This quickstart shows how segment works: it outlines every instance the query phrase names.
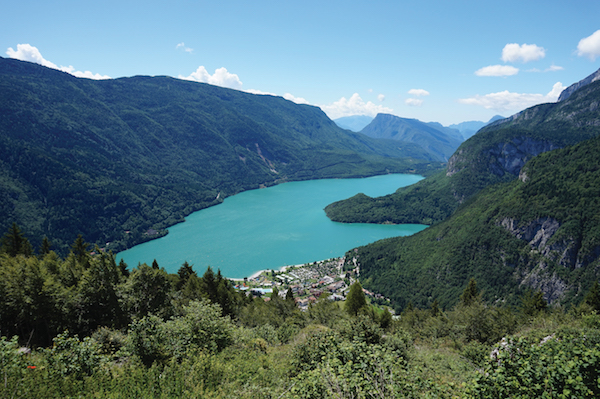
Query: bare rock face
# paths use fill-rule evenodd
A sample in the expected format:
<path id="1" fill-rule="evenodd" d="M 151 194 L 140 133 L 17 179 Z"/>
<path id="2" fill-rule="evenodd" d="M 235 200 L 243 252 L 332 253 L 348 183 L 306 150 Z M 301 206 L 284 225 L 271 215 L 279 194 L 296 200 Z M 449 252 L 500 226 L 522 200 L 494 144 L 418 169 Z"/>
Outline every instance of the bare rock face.
<path id="1" fill-rule="evenodd" d="M 594 82 L 600 79 L 600 68 L 599 70 L 580 81 L 574 84 L 563 90 L 559 97 L 558 102 L 564 101 L 574 92 L 578 89 L 589 84 Z"/>
<path id="2" fill-rule="evenodd" d="M 498 223 L 515 237 L 527 242 L 531 248 L 531 264 L 517 272 L 522 285 L 542 290 L 546 300 L 550 303 L 561 298 L 564 293 L 571 288 L 567 283 L 554 272 L 548 270 L 548 264 L 553 262 L 568 269 L 577 269 L 594 261 L 600 257 L 600 247 L 582 254 L 581 248 L 582 244 L 579 237 L 563 237 L 557 238 L 556 234 L 561 227 L 561 223 L 556 219 L 548 217 L 539 218 L 527 223 L 521 223 L 517 220 L 506 217 Z"/>
<path id="3" fill-rule="evenodd" d="M 540 254 L 545 258 L 556 262 L 562 266 L 569 268 L 576 268 L 581 267 L 582 262 L 579 256 L 579 251 L 581 247 L 581 241 L 577 238 L 570 237 L 553 240 L 554 236 L 561 226 L 561 224 L 558 220 L 549 217 L 539 218 L 524 225 L 511 218 L 504 218 L 499 224 L 516 237 L 528 243 L 534 251 Z"/>
<path id="4" fill-rule="evenodd" d="M 490 172 L 498 176 L 504 176 L 507 172 L 517 177 L 521 169 L 530 159 L 542 153 L 559 148 L 559 147 L 549 141 L 536 140 L 529 137 L 514 138 L 507 142 L 500 143 L 486 151 L 481 158 L 487 159 L 488 168 Z M 451 176 L 470 165 L 465 159 L 467 154 L 465 150 L 459 149 L 448 161 L 446 176 Z"/>
<path id="5" fill-rule="evenodd" d="M 496 147 L 489 150 L 490 162 L 490 171 L 498 176 L 502 176 L 507 173 L 517 176 L 526 162 L 532 158 L 542 153 L 559 148 L 559 147 L 548 141 L 540 141 L 527 137 L 525 138 L 516 138 L 508 142 L 498 144 Z"/>

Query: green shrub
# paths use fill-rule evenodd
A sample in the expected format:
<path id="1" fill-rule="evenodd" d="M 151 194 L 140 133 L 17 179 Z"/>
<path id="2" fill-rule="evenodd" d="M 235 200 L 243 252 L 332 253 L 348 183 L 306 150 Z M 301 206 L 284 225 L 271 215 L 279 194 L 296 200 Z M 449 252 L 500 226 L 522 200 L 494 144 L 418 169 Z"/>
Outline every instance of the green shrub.
<path id="1" fill-rule="evenodd" d="M 51 374 L 58 374 L 63 377 L 70 376 L 80 379 L 85 376 L 89 376 L 98 371 L 100 367 L 109 360 L 101 354 L 101 345 L 90 337 L 85 337 L 81 341 L 77 335 L 69 337 L 69 332 L 65 331 L 54 338 L 54 346 L 46 352 L 48 365 L 47 368 Z"/>
<path id="2" fill-rule="evenodd" d="M 523 398 L 591 398 L 600 396 L 600 341 L 597 329 L 586 331 L 560 331 L 541 340 L 524 337 L 520 337 L 504 340 L 498 345 L 493 357 L 471 387 L 472 397 L 481 398 L 518 397 Z"/>

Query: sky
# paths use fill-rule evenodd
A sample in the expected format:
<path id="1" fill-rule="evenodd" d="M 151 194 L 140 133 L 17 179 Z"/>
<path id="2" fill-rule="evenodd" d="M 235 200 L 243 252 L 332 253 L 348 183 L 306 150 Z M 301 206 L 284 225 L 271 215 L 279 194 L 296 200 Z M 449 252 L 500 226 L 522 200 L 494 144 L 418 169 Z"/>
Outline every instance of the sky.
<path id="1" fill-rule="evenodd" d="M 487 121 L 495 115 L 509 116 L 536 104 L 556 101 L 561 90 L 600 69 L 600 0 L 496 0 L 492 1 L 372 0 L 235 1 L 171 0 L 120 1 L 106 0 L 101 2 L 21 0 L 3 3 L 0 27 L 0 56 L 34 62 L 84 78 L 119 78 L 139 75 L 166 76 L 203 82 L 259 94 L 278 95 L 295 102 L 319 106 L 332 120 L 344 116 L 384 113 L 448 125 L 472 120 Z"/>

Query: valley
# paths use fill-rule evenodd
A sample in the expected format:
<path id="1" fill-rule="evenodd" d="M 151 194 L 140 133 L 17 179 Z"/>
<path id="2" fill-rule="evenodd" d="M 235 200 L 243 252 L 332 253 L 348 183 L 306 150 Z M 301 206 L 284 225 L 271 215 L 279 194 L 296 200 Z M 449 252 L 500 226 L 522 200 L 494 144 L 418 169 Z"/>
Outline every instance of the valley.
<path id="1" fill-rule="evenodd" d="M 208 397 L 273 398 L 396 397 L 400 398 L 593 397 L 600 395 L 600 288 L 599 281 L 600 249 L 600 83 L 594 74 L 568 88 L 558 102 L 536 105 L 507 118 L 492 121 L 466 140 L 458 129 L 380 113 L 357 133 L 339 127 L 317 107 L 293 103 L 281 97 L 254 94 L 175 78 L 142 76 L 93 81 L 27 62 L 0 58 L 0 227 L 6 232 L 0 242 L 0 394 L 4 397 Z M 232 217 L 257 212 L 245 201 L 210 225 L 194 211 L 213 213 L 230 203 L 254 194 L 277 197 L 289 206 L 294 218 L 269 205 L 266 213 L 287 224 L 300 225 L 315 215 L 332 219 L 306 229 L 318 242 L 300 243 L 300 253 L 308 246 L 325 248 L 325 254 L 266 263 L 265 253 L 293 253 L 282 241 L 300 241 L 294 232 L 277 230 L 264 214 L 250 223 Z M 360 222 L 359 229 L 388 229 L 384 235 L 356 243 L 344 241 L 333 255 L 329 243 Z M 230 270 L 208 251 L 223 241 L 226 252 L 241 252 L 237 267 L 256 255 L 251 267 Z M 299 211 L 310 200 L 293 191 L 288 198 L 282 192 L 294 186 L 319 200 L 306 214 Z M 385 182 L 374 192 L 356 188 L 378 178 Z M 155 255 L 149 248 L 166 243 L 168 261 Z M 209 229 L 200 234 L 188 229 L 196 217 Z M 245 253 L 240 250 L 252 234 L 269 243 L 249 242 Z M 403 224 L 419 224 L 404 236 L 398 236 Z M 246 230 L 246 236 L 234 236 L 233 230 Z M 203 248 L 198 240 L 214 238 Z"/>
<path id="2" fill-rule="evenodd" d="M 258 190 L 251 190 L 228 197 L 220 204 L 189 215 L 183 223 L 169 227 L 169 234 L 115 254 L 118 262 L 122 259 L 129 265 L 141 263 L 151 264 L 154 260 L 167 271 L 173 273 L 186 261 L 200 271 L 210 266 L 229 278 L 240 278 L 247 277 L 262 269 L 278 269 L 282 266 L 300 264 L 333 257 L 343 256 L 348 249 L 389 237 L 414 234 L 427 226 L 421 225 L 406 225 L 343 224 L 330 221 L 322 210 L 330 202 L 360 192 L 375 196 L 392 192 L 395 187 L 405 186 L 421 180 L 420 176 L 412 174 L 391 174 L 357 179 L 325 179 L 289 182 Z"/>

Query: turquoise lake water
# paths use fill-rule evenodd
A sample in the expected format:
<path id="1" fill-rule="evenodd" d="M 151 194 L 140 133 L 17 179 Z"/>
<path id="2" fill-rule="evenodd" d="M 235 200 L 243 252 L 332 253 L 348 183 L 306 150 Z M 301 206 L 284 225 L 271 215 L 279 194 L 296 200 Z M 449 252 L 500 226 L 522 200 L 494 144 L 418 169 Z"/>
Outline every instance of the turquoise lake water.
<path id="1" fill-rule="evenodd" d="M 301 264 L 341 256 L 350 249 L 389 237 L 410 235 L 425 229 L 426 225 L 399 225 L 347 224 L 332 222 L 325 216 L 324 207 L 333 202 L 347 198 L 361 192 L 371 196 L 380 196 L 392 193 L 398 188 L 421 181 L 422 176 L 403 174 L 395 174 L 356 179 L 332 179 L 291 182 L 263 189 L 247 191 L 225 199 L 223 203 L 188 215 L 185 222 L 169 227 L 169 234 L 164 237 L 144 243 L 117 254 L 117 263 L 122 259 L 132 268 L 139 263 L 151 264 L 154 259 L 169 273 L 175 273 L 184 261 L 188 261 L 201 276 L 209 265 L 215 270 L 220 269 L 223 275 L 229 278 L 242 278 L 264 269 L 277 269 L 283 266 Z"/>

